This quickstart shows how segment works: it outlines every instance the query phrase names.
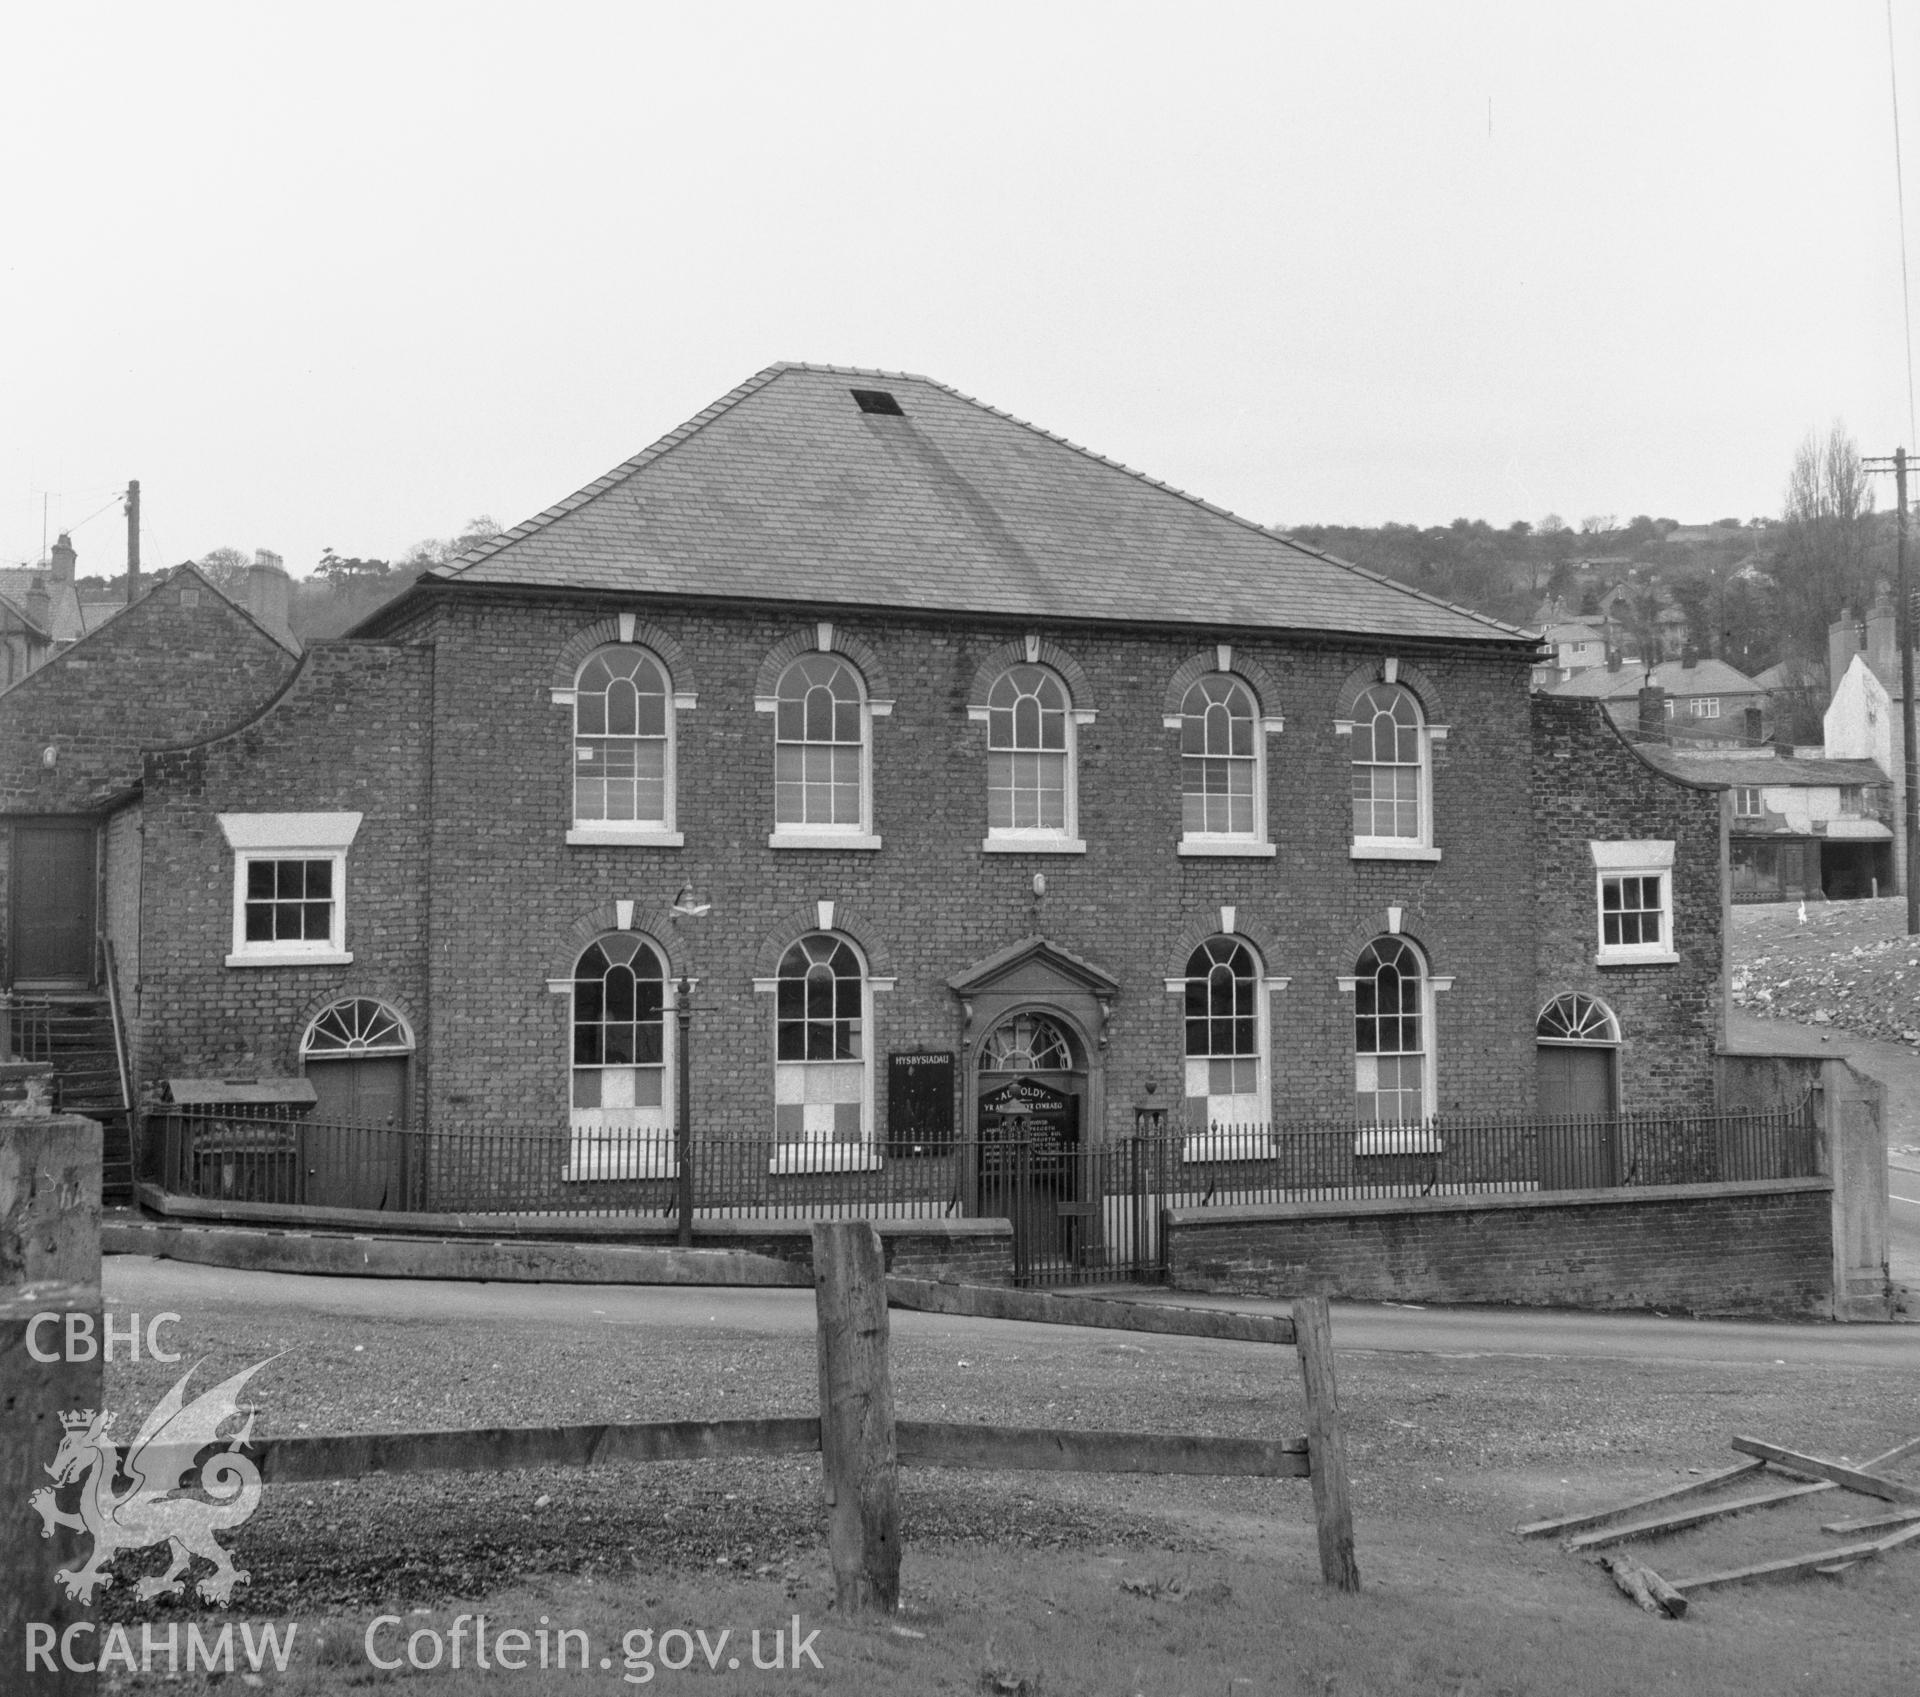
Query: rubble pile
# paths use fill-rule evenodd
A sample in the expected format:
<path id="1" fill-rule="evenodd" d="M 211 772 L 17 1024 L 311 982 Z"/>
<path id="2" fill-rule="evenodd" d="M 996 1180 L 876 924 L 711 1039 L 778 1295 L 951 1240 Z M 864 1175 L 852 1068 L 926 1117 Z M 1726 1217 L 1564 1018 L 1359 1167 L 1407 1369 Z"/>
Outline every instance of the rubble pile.
<path id="1" fill-rule="evenodd" d="M 1904 900 L 1882 900 L 1813 906 L 1736 909 L 1732 940 L 1731 998 L 1734 1006 L 1756 1015 L 1846 1031 L 1920 1047 L 1920 937 L 1906 935 Z"/>

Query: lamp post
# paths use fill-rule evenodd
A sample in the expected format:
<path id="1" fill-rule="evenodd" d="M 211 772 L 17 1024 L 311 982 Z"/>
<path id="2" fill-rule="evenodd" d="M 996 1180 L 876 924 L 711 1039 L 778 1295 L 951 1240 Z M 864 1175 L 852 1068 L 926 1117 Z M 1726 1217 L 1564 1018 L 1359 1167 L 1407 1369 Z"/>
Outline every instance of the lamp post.
<path id="1" fill-rule="evenodd" d="M 690 1032 L 692 1020 L 691 981 L 683 972 L 676 987 L 676 1104 L 675 1127 L 677 1183 L 677 1242 L 683 1247 L 690 1246 L 692 1239 L 693 1185 L 690 1126 Z"/>
<path id="2" fill-rule="evenodd" d="M 683 1247 L 691 1246 L 694 1197 L 691 1130 L 690 1039 L 693 1008 L 691 1000 L 693 982 L 683 969 L 675 991 L 676 1048 L 676 1089 L 675 1134 L 677 1184 L 677 1243 Z M 686 883 L 669 910 L 675 921 L 705 916 L 712 904 L 697 900 L 691 883 Z"/>

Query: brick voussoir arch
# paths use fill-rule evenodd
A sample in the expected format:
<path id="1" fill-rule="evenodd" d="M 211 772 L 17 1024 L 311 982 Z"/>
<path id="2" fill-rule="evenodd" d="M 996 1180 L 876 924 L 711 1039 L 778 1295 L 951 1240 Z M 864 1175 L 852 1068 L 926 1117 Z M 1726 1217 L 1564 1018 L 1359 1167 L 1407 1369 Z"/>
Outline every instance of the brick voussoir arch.
<path id="1" fill-rule="evenodd" d="M 1048 667 L 1059 675 L 1067 686 L 1072 708 L 1077 711 L 1089 711 L 1095 708 L 1090 679 L 1074 657 L 1049 639 L 1042 637 L 1030 637 L 1000 645 L 987 654 L 976 669 L 968 692 L 967 705 L 971 708 L 985 708 L 992 685 L 1001 674 L 1016 665 L 1037 663 Z"/>
<path id="2" fill-rule="evenodd" d="M 764 933 L 755 955 L 754 978 L 767 981 L 776 977 L 784 955 L 800 937 L 822 931 L 847 937 L 863 951 L 869 978 L 891 978 L 896 975 L 890 950 L 858 910 L 835 901 L 831 926 L 821 927 L 818 904 L 812 903 L 789 910 L 774 928 Z"/>
<path id="3" fill-rule="evenodd" d="M 1253 691 L 1258 713 L 1265 718 L 1282 718 L 1278 684 L 1269 671 L 1256 660 L 1242 654 L 1237 646 L 1223 644 L 1197 653 L 1182 663 L 1171 676 L 1163 705 L 1163 715 L 1178 715 L 1182 712 L 1187 692 L 1200 678 L 1222 672 L 1238 678 Z M 1227 647 L 1230 664 L 1223 669 L 1219 664 L 1219 647 Z"/>
<path id="4" fill-rule="evenodd" d="M 1356 921 L 1344 935 L 1337 959 L 1341 962 L 1339 973 L 1343 976 L 1351 972 L 1354 964 L 1368 945 L 1384 937 L 1396 936 L 1411 944 L 1418 950 L 1430 972 L 1437 972 L 1434 948 L 1428 940 L 1430 933 L 1428 922 L 1416 907 L 1402 906 L 1400 926 L 1397 931 L 1390 930 L 1388 916 L 1383 910 L 1376 919 Z"/>
<path id="5" fill-rule="evenodd" d="M 896 699 L 878 652 L 862 638 L 825 619 L 781 638 L 767 653 L 760 666 L 755 686 L 756 699 L 767 700 L 775 696 L 780 678 L 790 663 L 808 653 L 831 652 L 851 662 L 861 675 L 870 703 L 886 703 Z M 821 639 L 824 632 L 827 640 L 824 646 Z"/>
<path id="6" fill-rule="evenodd" d="M 1224 931 L 1219 927 L 1217 912 L 1207 921 L 1197 922 L 1187 927 L 1175 941 L 1166 977 L 1175 978 L 1184 976 L 1190 956 L 1203 944 L 1216 937 L 1230 936 L 1251 946 L 1259 957 L 1263 976 L 1271 974 L 1273 965 L 1278 958 L 1278 940 L 1268 927 L 1247 923 L 1247 916 L 1236 912 L 1234 930 Z"/>
<path id="7" fill-rule="evenodd" d="M 1442 727 L 1448 722 L 1438 690 L 1430 678 L 1418 667 L 1402 662 L 1396 665 L 1394 682 L 1407 688 L 1419 702 L 1429 728 Z M 1375 661 L 1355 669 L 1346 677 L 1338 697 L 1334 718 L 1337 723 L 1352 723 L 1359 697 L 1370 687 L 1386 681 L 1386 661 Z"/>
<path id="8" fill-rule="evenodd" d="M 575 689 L 580 668 L 594 651 L 603 647 L 622 645 L 622 618 L 617 616 L 598 621 L 576 632 L 563 647 L 556 659 L 550 683 L 553 690 L 570 691 Z M 696 690 L 688 656 L 679 641 L 658 624 L 634 619 L 628 644 L 650 650 L 667 667 L 669 687 L 677 694 L 691 694 Z"/>
<path id="9" fill-rule="evenodd" d="M 550 981 L 572 978 L 580 957 L 590 945 L 602 936 L 628 932 L 643 937 L 654 945 L 663 959 L 667 977 L 678 976 L 674 961 L 675 926 L 670 908 L 663 905 L 646 914 L 639 912 L 637 903 L 630 926 L 621 927 L 616 903 L 608 902 L 576 917 L 568 932 L 568 953 L 545 974 Z"/>

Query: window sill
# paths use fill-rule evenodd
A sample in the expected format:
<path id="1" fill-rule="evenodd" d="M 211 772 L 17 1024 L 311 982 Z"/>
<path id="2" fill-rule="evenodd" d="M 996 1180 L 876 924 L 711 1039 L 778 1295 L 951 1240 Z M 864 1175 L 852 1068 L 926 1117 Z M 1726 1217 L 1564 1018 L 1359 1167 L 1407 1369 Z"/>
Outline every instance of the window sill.
<path id="1" fill-rule="evenodd" d="M 776 832 L 769 835 L 767 845 L 770 849 L 787 850 L 853 850 L 866 851 L 879 850 L 882 846 L 882 839 L 878 834 L 858 833 L 822 833 L 815 835 Z"/>
<path id="2" fill-rule="evenodd" d="M 577 826 L 567 831 L 565 841 L 570 846 L 621 846 L 679 848 L 685 845 L 684 833 L 659 828 L 626 826 L 604 828 Z"/>
<path id="3" fill-rule="evenodd" d="M 1275 844 L 1244 839 L 1193 837 L 1182 837 L 1177 846 L 1177 854 L 1182 857 L 1223 858 L 1268 858 L 1277 856 Z"/>
<path id="4" fill-rule="evenodd" d="M 670 1155 L 662 1160 L 642 1160 L 635 1158 L 615 1158 L 611 1154 L 571 1164 L 561 1173 L 561 1183 L 586 1183 L 642 1179 L 675 1179 L 678 1175 L 678 1164 Z"/>
<path id="5" fill-rule="evenodd" d="M 1363 1128 L 1355 1134 L 1354 1150 L 1355 1156 L 1381 1156 L 1442 1153 L 1443 1145 L 1438 1130 L 1417 1126 Z"/>
<path id="6" fill-rule="evenodd" d="M 1664 951 L 1634 953 L 1602 951 L 1594 956 L 1594 966 L 1601 968 L 1652 966 L 1678 965 L 1680 958 L 1676 952 Z"/>
<path id="7" fill-rule="evenodd" d="M 351 964 L 354 958 L 350 951 L 302 952 L 262 952 L 228 954 L 224 963 L 229 968 L 331 966 Z"/>
<path id="8" fill-rule="evenodd" d="M 1216 1131 L 1201 1135 L 1189 1135 L 1184 1142 L 1182 1160 L 1189 1163 L 1257 1160 L 1270 1158 L 1275 1153 L 1271 1137 L 1265 1132 L 1252 1131 L 1238 1132 Z"/>
<path id="9" fill-rule="evenodd" d="M 1378 841 L 1356 841 L 1351 845 L 1350 858 L 1356 861 L 1368 860 L 1437 863 L 1442 860 L 1442 852 L 1437 848 L 1415 844 Z"/>
<path id="10" fill-rule="evenodd" d="M 877 1149 L 865 1144 L 788 1144 L 777 1146 L 768 1166 L 769 1174 L 832 1173 L 854 1171 L 875 1171 L 881 1169 L 882 1161 Z"/>
<path id="11" fill-rule="evenodd" d="M 992 854 L 1037 854 L 1084 855 L 1088 849 L 1084 839 L 1063 837 L 1040 837 L 990 836 L 981 842 L 981 852 Z"/>

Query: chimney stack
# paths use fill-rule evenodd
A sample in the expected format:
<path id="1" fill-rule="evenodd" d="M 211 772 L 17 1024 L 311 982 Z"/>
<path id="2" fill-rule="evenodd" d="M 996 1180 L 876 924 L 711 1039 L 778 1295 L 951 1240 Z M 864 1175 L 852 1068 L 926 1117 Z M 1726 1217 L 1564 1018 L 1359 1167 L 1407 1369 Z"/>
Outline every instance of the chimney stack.
<path id="1" fill-rule="evenodd" d="M 36 575 L 32 580 L 24 598 L 24 610 L 28 618 L 41 630 L 51 636 L 51 602 L 44 578 Z"/>
<path id="2" fill-rule="evenodd" d="M 1692 643 L 1685 643 L 1682 648 L 1680 659 L 1683 670 L 1690 670 L 1696 668 L 1698 661 L 1698 652 Z"/>
<path id="3" fill-rule="evenodd" d="M 1897 643 L 1897 615 L 1892 597 L 1884 583 L 1879 585 L 1865 622 L 1865 658 L 1871 670 L 1897 697 L 1900 692 L 1900 662 Z"/>
<path id="4" fill-rule="evenodd" d="M 1660 685 L 1647 684 L 1638 691 L 1638 736 L 1643 741 L 1668 741 L 1666 706 L 1667 692 Z"/>
<path id="5" fill-rule="evenodd" d="M 74 583 L 77 554 L 71 543 L 69 532 L 62 531 L 51 551 L 51 576 L 55 583 Z"/>
<path id="6" fill-rule="evenodd" d="M 256 550 L 255 560 L 248 568 L 246 584 L 246 606 L 256 619 L 272 631 L 284 635 L 290 634 L 290 618 L 292 583 L 279 555 L 267 550 Z"/>

